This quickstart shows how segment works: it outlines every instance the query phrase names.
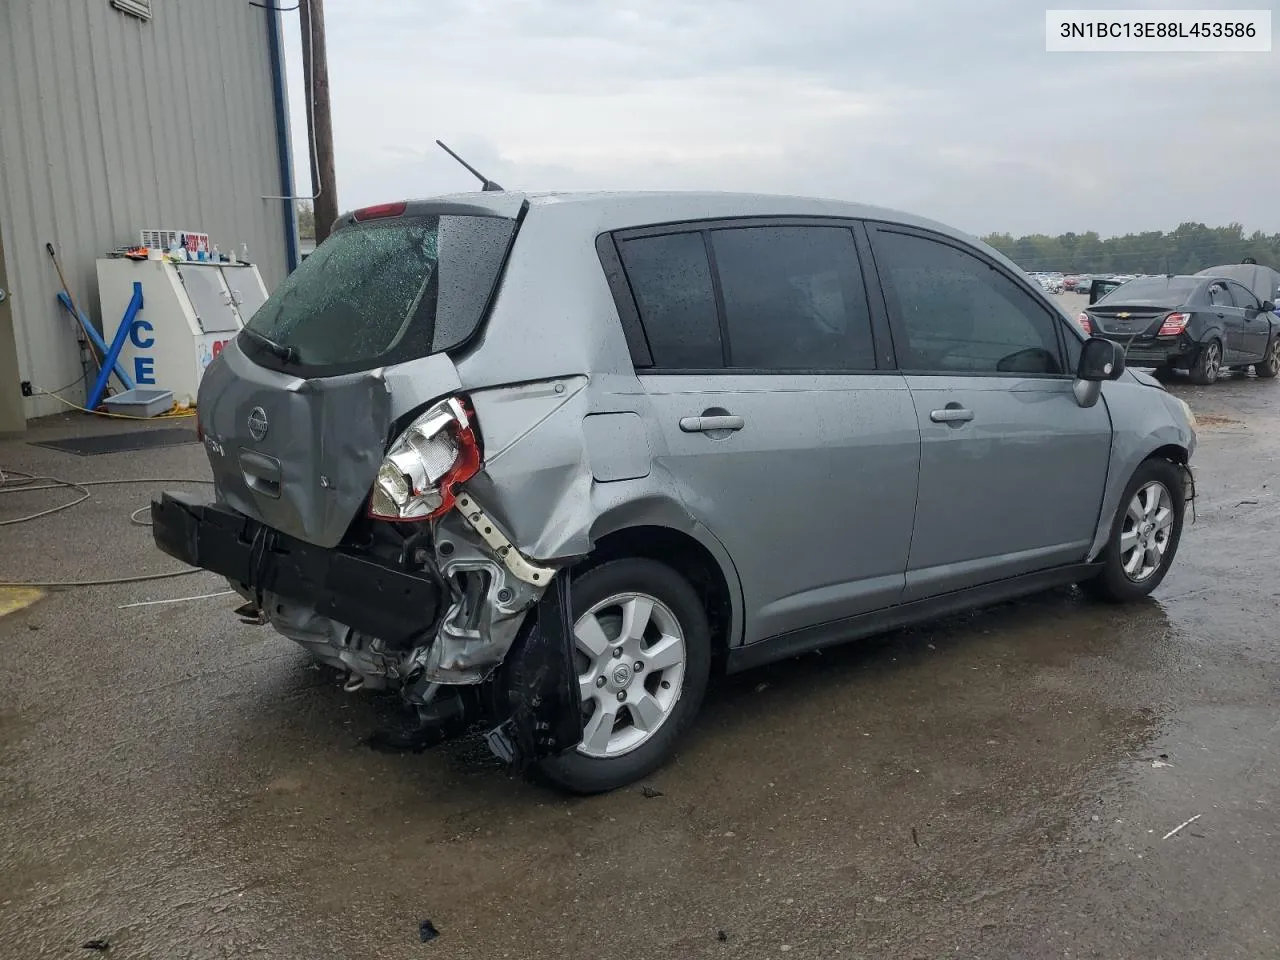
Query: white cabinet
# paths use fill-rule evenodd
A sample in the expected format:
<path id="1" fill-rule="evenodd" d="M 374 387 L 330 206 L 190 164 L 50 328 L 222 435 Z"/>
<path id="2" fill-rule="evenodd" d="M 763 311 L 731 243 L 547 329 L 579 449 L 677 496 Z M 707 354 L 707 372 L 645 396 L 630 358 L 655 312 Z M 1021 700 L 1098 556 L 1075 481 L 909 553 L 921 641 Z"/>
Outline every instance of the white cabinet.
<path id="1" fill-rule="evenodd" d="M 119 362 L 140 387 L 157 387 L 173 391 L 175 402 L 193 404 L 205 368 L 267 298 L 267 292 L 254 265 L 109 258 L 96 261 L 104 338 L 110 346 L 132 298 L 135 282 L 142 285 L 143 305 L 124 343 Z"/>

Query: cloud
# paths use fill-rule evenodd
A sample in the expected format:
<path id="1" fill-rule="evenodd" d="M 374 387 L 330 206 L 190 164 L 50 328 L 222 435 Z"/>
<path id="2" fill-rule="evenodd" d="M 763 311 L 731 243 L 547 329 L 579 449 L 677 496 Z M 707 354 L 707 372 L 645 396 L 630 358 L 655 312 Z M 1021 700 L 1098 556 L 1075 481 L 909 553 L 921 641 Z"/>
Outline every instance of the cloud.
<path id="1" fill-rule="evenodd" d="M 346 208 L 399 196 L 472 189 L 476 181 L 433 144 L 442 137 L 488 175 L 512 189 L 634 188 L 737 189 L 830 196 L 910 209 L 974 232 L 1130 231 L 1170 228 L 1187 219 L 1280 231 L 1280 191 L 1273 189 L 1280 146 L 1280 54 L 1049 54 L 1044 51 L 1044 10 L 1021 0 L 972 0 L 964 4 L 849 0 L 455 0 L 326 0 L 339 196 Z M 307 186 L 305 117 L 296 21 L 289 46 L 292 113 L 300 190 Z"/>

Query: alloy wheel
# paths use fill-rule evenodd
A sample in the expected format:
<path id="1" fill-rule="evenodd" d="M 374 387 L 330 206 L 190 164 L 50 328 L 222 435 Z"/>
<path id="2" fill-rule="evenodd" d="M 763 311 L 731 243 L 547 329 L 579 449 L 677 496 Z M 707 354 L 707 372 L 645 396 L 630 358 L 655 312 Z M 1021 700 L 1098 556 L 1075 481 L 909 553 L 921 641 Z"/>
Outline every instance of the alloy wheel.
<path id="1" fill-rule="evenodd" d="M 1171 495 L 1163 483 L 1153 480 L 1142 486 L 1135 494 L 1128 505 L 1120 537 L 1121 566 L 1130 582 L 1140 583 L 1152 576 L 1160 568 L 1170 543 L 1175 517 Z"/>
<path id="2" fill-rule="evenodd" d="M 575 650 L 585 730 L 577 752 L 595 758 L 613 758 L 633 751 L 649 740 L 671 716 L 681 695 L 686 662 L 685 634 L 673 612 L 657 598 L 643 593 L 625 593 L 612 596 L 592 606 L 574 625 Z"/>
<path id="3" fill-rule="evenodd" d="M 1208 382 L 1215 382 L 1218 378 L 1221 368 L 1221 355 L 1220 350 L 1216 342 L 1212 342 L 1204 348 L 1205 352 L 1204 366 L 1205 378 Z"/>

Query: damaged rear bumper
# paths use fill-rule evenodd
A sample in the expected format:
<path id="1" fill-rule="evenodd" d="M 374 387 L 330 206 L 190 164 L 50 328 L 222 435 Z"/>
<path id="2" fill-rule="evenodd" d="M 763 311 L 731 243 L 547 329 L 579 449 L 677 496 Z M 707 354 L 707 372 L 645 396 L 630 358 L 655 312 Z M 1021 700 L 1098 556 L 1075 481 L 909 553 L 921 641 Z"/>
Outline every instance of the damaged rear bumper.
<path id="1" fill-rule="evenodd" d="M 201 502 L 179 494 L 163 493 L 150 504 L 154 541 L 162 551 L 187 564 L 214 572 L 258 595 L 270 594 L 309 605 L 315 612 L 356 630 L 399 646 L 408 645 L 437 622 L 445 598 L 440 581 L 391 568 L 374 558 L 338 549 L 316 547 L 265 526 L 223 505 Z"/>
<path id="2" fill-rule="evenodd" d="M 160 550 L 187 564 L 223 575 L 245 595 L 268 600 L 264 613 L 276 629 L 326 661 L 364 680 L 396 680 L 406 700 L 418 709 L 422 724 L 407 737 L 425 748 L 479 726 L 486 727 L 489 745 L 501 759 L 518 768 L 538 759 L 573 748 L 582 738 L 567 577 L 529 562 L 502 536 L 471 497 L 461 497 L 456 511 L 435 530 L 433 560 L 419 573 L 396 569 L 372 556 L 341 548 L 322 548 L 291 537 L 220 504 L 200 502 L 180 494 L 163 493 L 150 504 L 154 539 Z"/>

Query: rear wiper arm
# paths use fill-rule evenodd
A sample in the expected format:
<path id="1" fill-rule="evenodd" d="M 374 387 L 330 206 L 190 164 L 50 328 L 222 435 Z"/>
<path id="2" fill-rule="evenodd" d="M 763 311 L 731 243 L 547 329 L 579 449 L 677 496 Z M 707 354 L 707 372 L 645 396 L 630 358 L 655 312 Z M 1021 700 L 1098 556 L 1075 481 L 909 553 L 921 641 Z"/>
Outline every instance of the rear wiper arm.
<path id="1" fill-rule="evenodd" d="M 280 344 L 260 333 L 248 327 L 243 327 L 242 331 L 261 343 L 271 354 L 286 364 L 291 364 L 297 361 L 296 352 L 293 347 Z"/>

